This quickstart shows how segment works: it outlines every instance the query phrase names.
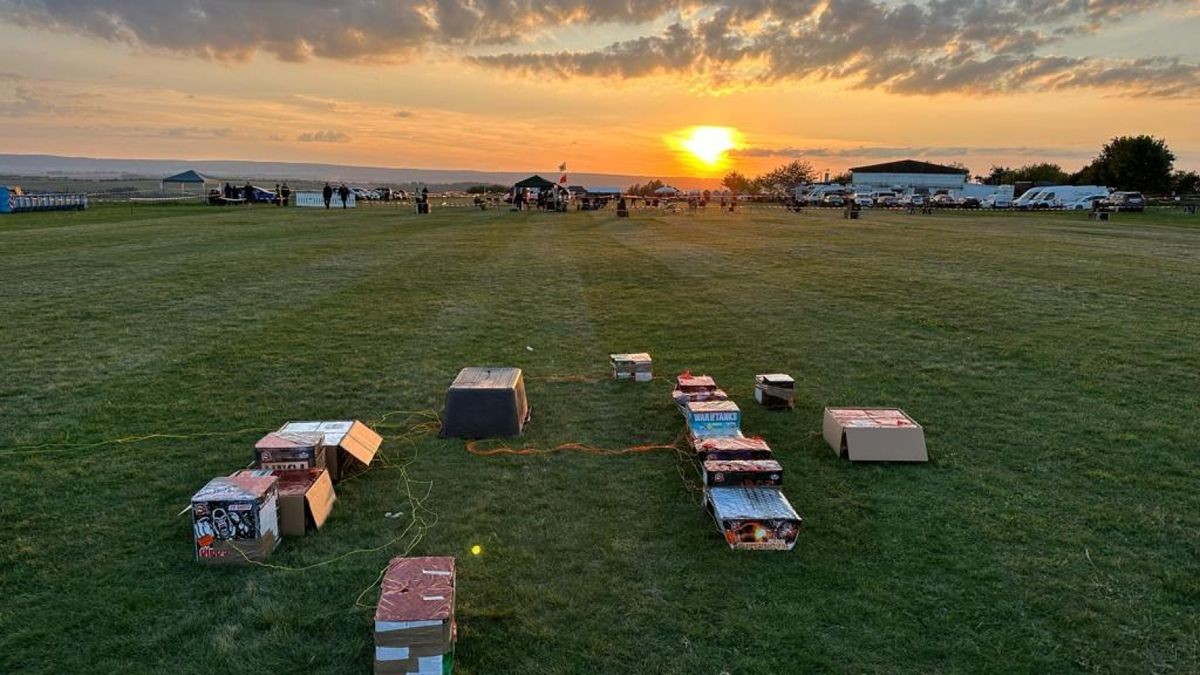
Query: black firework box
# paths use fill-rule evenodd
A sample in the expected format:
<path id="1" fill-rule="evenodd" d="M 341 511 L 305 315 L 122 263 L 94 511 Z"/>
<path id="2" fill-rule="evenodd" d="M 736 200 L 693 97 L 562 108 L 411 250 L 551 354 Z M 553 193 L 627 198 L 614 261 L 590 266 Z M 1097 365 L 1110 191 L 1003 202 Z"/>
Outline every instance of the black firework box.
<path id="1" fill-rule="evenodd" d="M 191 506 L 196 560 L 210 564 L 235 564 L 265 560 L 277 546 L 280 540 L 278 517 L 278 482 L 275 476 L 234 476 L 214 478 L 192 497 Z"/>
<path id="2" fill-rule="evenodd" d="M 374 626 L 375 657 L 374 672 L 378 674 L 401 674 L 442 675 L 450 673 L 454 643 L 457 630 L 454 620 L 455 600 L 455 559 L 450 557 L 393 558 L 381 581 L 380 598 L 376 611 Z"/>
<path id="3" fill-rule="evenodd" d="M 759 437 L 732 436 L 728 437 L 703 437 L 689 436 L 690 443 L 698 459 L 702 462 L 710 460 L 768 460 L 773 459 L 773 452 L 765 440 Z"/>
<path id="4" fill-rule="evenodd" d="M 278 470 L 296 470 L 327 469 L 325 438 L 324 433 L 314 432 L 290 432 L 278 431 L 267 434 L 255 444 L 255 468 Z"/>
<path id="5" fill-rule="evenodd" d="M 776 410 L 794 408 L 795 382 L 793 378 L 786 374 L 776 373 L 774 374 L 761 374 L 755 376 L 755 400 L 766 408 Z"/>
<path id="6" fill-rule="evenodd" d="M 771 487 L 706 487 L 707 507 L 730 548 L 736 550 L 790 550 L 795 546 L 802 521 L 780 489 Z"/>
<path id="7" fill-rule="evenodd" d="M 774 459 L 754 460 L 725 460 L 711 459 L 702 463 L 706 487 L 714 487 L 781 486 L 783 481 L 783 467 Z"/>

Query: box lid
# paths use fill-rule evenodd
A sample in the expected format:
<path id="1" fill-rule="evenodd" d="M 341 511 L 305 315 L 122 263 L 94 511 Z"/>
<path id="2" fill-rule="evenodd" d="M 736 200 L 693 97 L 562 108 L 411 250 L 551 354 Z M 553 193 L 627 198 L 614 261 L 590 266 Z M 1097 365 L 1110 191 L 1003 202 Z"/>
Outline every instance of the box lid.
<path id="1" fill-rule="evenodd" d="M 695 439 L 694 444 L 695 450 L 715 451 L 738 450 L 762 450 L 771 451 L 770 447 L 765 440 L 759 437 L 748 438 L 740 436 L 734 437 L 715 437 Z"/>
<path id="2" fill-rule="evenodd" d="M 750 471 L 771 472 L 782 472 L 783 468 L 779 462 L 775 460 L 710 460 L 704 462 L 705 470 L 711 472 L 746 472 Z"/>
<path id="3" fill-rule="evenodd" d="M 451 385 L 451 389 L 513 389 L 522 378 L 522 369 L 510 367 L 468 367 L 462 369 Z"/>
<path id="4" fill-rule="evenodd" d="M 726 400 L 718 401 L 691 401 L 687 403 L 687 408 L 690 413 L 736 412 L 740 412 L 740 409 L 735 402 Z"/>
<path id="5" fill-rule="evenodd" d="M 855 408 L 828 408 L 828 412 L 838 424 L 844 427 L 867 428 L 919 428 L 920 426 L 900 409 L 873 408 L 869 409 Z"/>
<path id="6" fill-rule="evenodd" d="M 711 389 L 717 386 L 714 379 L 706 375 L 693 376 L 690 372 L 684 372 L 677 377 L 677 386 L 681 388 L 702 388 Z"/>
<path id="7" fill-rule="evenodd" d="M 756 381 L 767 384 L 776 385 L 781 385 L 794 384 L 794 380 L 790 375 L 779 373 L 774 373 L 772 374 L 761 374 L 756 376 Z"/>
<path id="8" fill-rule="evenodd" d="M 277 433 L 297 432 L 322 434 L 326 445 L 339 447 L 364 465 L 370 464 L 382 443 L 382 437 L 368 426 L 357 420 L 346 420 L 342 421 L 290 421 L 284 424 Z"/>
<path id="9" fill-rule="evenodd" d="M 610 360 L 619 363 L 627 363 L 644 364 L 652 362 L 651 356 L 647 353 L 631 353 L 627 354 L 610 354 Z"/>
<path id="10" fill-rule="evenodd" d="M 273 476 L 246 475 L 242 476 L 218 477 L 213 479 L 196 493 L 192 496 L 192 502 L 230 501 L 257 500 L 266 495 L 277 483 L 277 478 Z"/>
<path id="11" fill-rule="evenodd" d="M 765 487 L 714 487 L 708 489 L 709 499 L 717 516 L 724 519 L 786 519 L 801 520 L 780 489 Z"/>
<path id="12" fill-rule="evenodd" d="M 446 620 L 452 617 L 454 604 L 454 559 L 446 557 L 422 557 L 418 558 L 399 558 L 392 560 L 381 582 L 380 599 L 375 616 L 375 621 L 407 621 Z"/>
<path id="13" fill-rule="evenodd" d="M 273 432 L 266 435 L 255 444 L 255 449 L 270 449 L 274 450 L 300 448 L 311 448 L 323 444 L 324 440 L 323 434 L 315 432 L 298 432 L 289 431 L 285 432 Z"/>

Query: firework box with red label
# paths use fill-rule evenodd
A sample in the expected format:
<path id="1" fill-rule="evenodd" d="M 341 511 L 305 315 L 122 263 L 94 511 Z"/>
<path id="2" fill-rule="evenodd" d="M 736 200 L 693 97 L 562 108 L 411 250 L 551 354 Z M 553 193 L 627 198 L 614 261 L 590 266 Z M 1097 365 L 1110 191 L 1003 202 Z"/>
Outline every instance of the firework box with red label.
<path id="1" fill-rule="evenodd" d="M 198 561 L 210 564 L 237 564 L 266 559 L 279 543 L 280 537 L 278 521 L 278 479 L 273 476 L 237 476 L 214 478 L 191 498 L 195 554 Z"/>
<path id="2" fill-rule="evenodd" d="M 727 544 L 734 550 L 790 550 L 795 546 L 802 520 L 779 489 L 771 487 L 706 487 L 707 506 Z"/>
<path id="3" fill-rule="evenodd" d="M 741 412 L 739 407 L 733 401 L 703 401 L 686 403 L 685 414 L 690 434 L 699 438 L 722 437 L 735 437 L 740 435 Z"/>
<path id="4" fill-rule="evenodd" d="M 783 481 L 783 467 L 774 459 L 758 460 L 724 460 L 710 459 L 702 463 L 706 487 L 781 486 Z"/>
<path id="5" fill-rule="evenodd" d="M 698 459 L 702 462 L 712 459 L 721 460 L 768 460 L 773 458 L 772 450 L 765 440 L 757 437 L 749 438 L 742 436 L 701 438 L 689 435 L 691 445 Z"/>
<path id="6" fill-rule="evenodd" d="M 278 470 L 296 470 L 303 471 L 314 468 L 327 469 L 326 452 L 323 434 L 314 432 L 310 433 L 292 432 L 275 432 L 267 434 L 255 444 L 255 468 Z"/>
<path id="7" fill-rule="evenodd" d="M 369 466 L 382 443 L 382 437 L 368 426 L 357 420 L 344 421 L 296 421 L 286 422 L 277 433 L 319 433 L 323 435 L 326 448 L 326 467 L 329 471 L 331 479 L 336 482 L 353 473 Z"/>
<path id="8" fill-rule="evenodd" d="M 454 619 L 455 597 L 455 560 L 448 557 L 419 557 L 392 559 L 381 582 L 380 599 L 375 614 L 374 631 L 375 653 L 374 672 L 379 674 L 420 673 L 447 673 L 456 633 Z"/>
<path id="9" fill-rule="evenodd" d="M 520 436 L 529 417 L 529 407 L 526 397 L 522 370 L 517 368 L 501 367 L 473 367 L 462 369 L 447 391 L 446 407 L 441 436 L 473 439 L 496 438 Z"/>
<path id="10" fill-rule="evenodd" d="M 705 375 L 695 376 L 688 371 L 677 376 L 676 385 L 672 393 L 672 397 L 682 414 L 687 415 L 686 407 L 689 402 L 722 401 L 729 399 L 727 393 L 718 388 L 713 378 Z"/>
<path id="11" fill-rule="evenodd" d="M 237 472 L 232 476 L 274 476 L 278 479 L 279 513 L 280 532 L 284 536 L 303 536 L 308 531 L 320 529 L 327 519 L 337 498 L 328 471 L 323 469 L 311 469 L 304 471 L 281 471 L 265 469 L 250 469 Z"/>
<path id="12" fill-rule="evenodd" d="M 761 374 L 755 376 L 755 398 L 758 403 L 769 409 L 790 409 L 794 407 L 795 381 L 791 376 L 784 374 Z"/>
<path id="13" fill-rule="evenodd" d="M 928 456 L 922 427 L 901 410 L 876 408 L 826 408 L 823 423 L 823 436 L 836 454 L 854 461 L 927 462 Z"/>
<path id="14" fill-rule="evenodd" d="M 640 382 L 652 381 L 652 359 L 648 353 L 633 353 L 631 354 L 610 354 L 610 364 L 614 378 L 619 379 L 633 379 Z"/>

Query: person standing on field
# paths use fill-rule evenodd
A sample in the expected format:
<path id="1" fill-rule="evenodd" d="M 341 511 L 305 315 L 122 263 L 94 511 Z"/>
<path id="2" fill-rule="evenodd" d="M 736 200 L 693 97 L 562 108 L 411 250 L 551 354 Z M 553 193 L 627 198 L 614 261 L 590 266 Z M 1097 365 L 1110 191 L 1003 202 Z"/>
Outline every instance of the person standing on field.
<path id="1" fill-rule="evenodd" d="M 330 208 L 331 202 L 333 195 L 333 189 L 331 185 L 327 182 L 324 186 L 322 194 L 326 210 Z"/>
<path id="2" fill-rule="evenodd" d="M 348 199 L 350 194 L 350 191 L 347 186 L 343 183 L 338 190 L 338 194 L 342 204 L 343 209 L 347 208 Z"/>
<path id="3" fill-rule="evenodd" d="M 281 187 L 280 191 L 281 199 L 280 206 L 288 206 L 290 198 L 291 190 L 287 183 L 285 181 Z"/>

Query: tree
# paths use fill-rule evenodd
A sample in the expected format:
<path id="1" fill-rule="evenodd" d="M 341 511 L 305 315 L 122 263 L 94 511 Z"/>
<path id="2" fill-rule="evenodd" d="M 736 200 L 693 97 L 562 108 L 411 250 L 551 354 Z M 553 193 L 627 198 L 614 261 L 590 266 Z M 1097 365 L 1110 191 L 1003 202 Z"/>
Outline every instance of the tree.
<path id="1" fill-rule="evenodd" d="M 982 182 L 988 185 L 992 185 L 996 186 L 1015 182 L 1011 178 L 1014 172 L 1011 168 L 994 164 L 987 175 L 983 178 Z"/>
<path id="2" fill-rule="evenodd" d="M 507 192 L 510 188 L 507 186 L 496 184 L 482 184 L 473 186 L 467 189 L 467 193 L 472 195 L 479 194 L 499 193 L 502 194 Z"/>
<path id="3" fill-rule="evenodd" d="M 1176 194 L 1183 195 L 1191 195 L 1200 194 L 1200 174 L 1194 171 L 1176 171 L 1172 177 L 1172 184 L 1171 191 Z"/>
<path id="4" fill-rule="evenodd" d="M 744 175 L 736 171 L 731 171 L 722 178 L 722 185 L 731 192 L 737 194 L 744 194 L 749 192 L 752 187 L 752 181 Z"/>
<path id="5" fill-rule="evenodd" d="M 1097 183 L 1120 189 L 1162 194 L 1171 191 L 1173 165 L 1175 156 L 1167 146 L 1165 140 L 1146 135 L 1116 137 L 1104 146 L 1096 159 L 1080 173 L 1085 173 Z"/>
<path id="6" fill-rule="evenodd" d="M 754 179 L 761 191 L 767 192 L 784 193 L 789 192 L 799 185 L 814 182 L 817 173 L 810 163 L 804 161 L 796 160 L 776 168 Z"/>
<path id="7" fill-rule="evenodd" d="M 1069 177 L 1059 164 L 1044 162 L 1020 167 L 1012 172 L 1009 182 L 1023 182 L 1065 184 Z"/>
<path id="8" fill-rule="evenodd" d="M 852 175 L 849 171 L 845 171 L 830 178 L 830 182 L 843 185 L 851 184 L 853 181 Z"/>

